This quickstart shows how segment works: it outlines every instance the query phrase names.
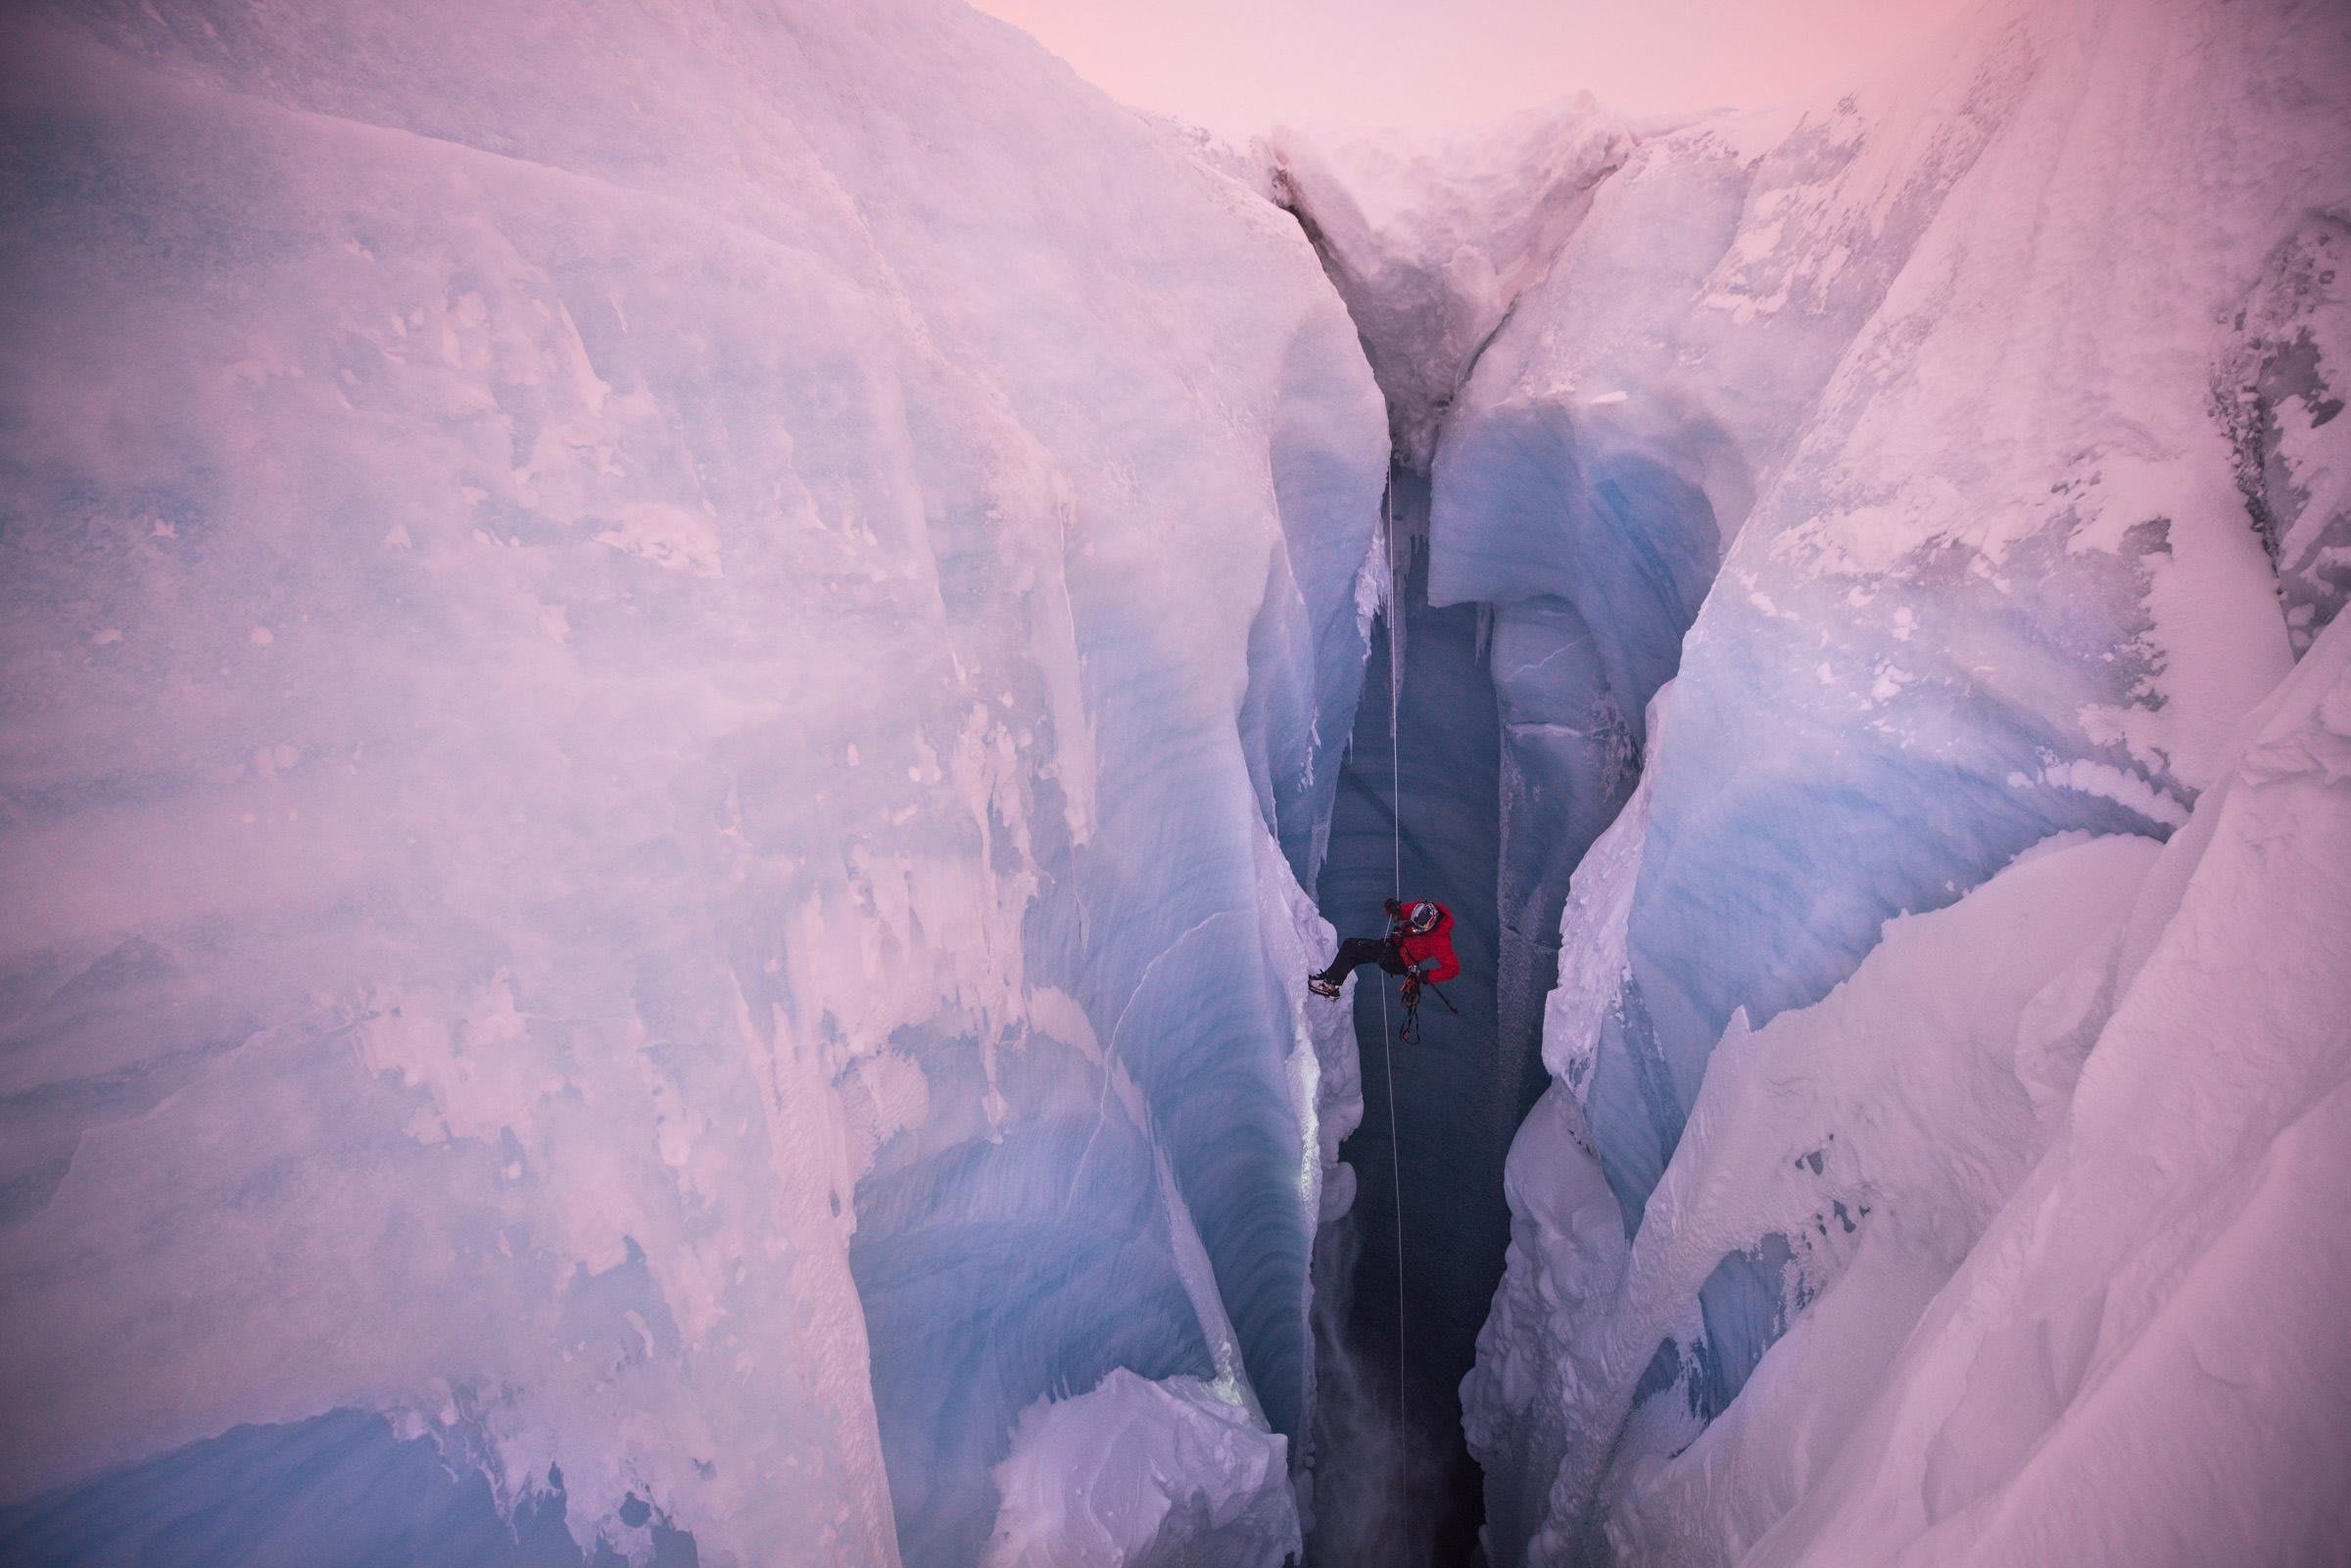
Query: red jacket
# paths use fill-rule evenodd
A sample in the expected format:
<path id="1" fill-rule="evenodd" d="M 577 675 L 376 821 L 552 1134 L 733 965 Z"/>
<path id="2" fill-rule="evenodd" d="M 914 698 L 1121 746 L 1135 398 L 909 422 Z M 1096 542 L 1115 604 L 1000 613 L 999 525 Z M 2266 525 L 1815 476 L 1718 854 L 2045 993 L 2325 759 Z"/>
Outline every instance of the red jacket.
<path id="1" fill-rule="evenodd" d="M 1451 934 L 1454 922 L 1450 910 L 1440 903 L 1435 903 L 1440 915 L 1436 926 L 1427 933 L 1415 933 L 1406 928 L 1399 937 L 1399 952 L 1408 964 L 1416 966 L 1435 965 L 1424 976 L 1429 982 L 1441 984 L 1457 976 L 1462 969 L 1452 943 Z M 1404 907 L 1410 909 L 1416 900 L 1404 901 Z"/>

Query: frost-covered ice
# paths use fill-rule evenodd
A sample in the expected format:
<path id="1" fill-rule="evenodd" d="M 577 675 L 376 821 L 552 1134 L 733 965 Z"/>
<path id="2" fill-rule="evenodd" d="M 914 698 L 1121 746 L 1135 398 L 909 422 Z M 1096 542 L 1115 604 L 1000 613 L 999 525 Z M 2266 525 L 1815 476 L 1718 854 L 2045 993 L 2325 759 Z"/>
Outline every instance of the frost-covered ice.
<path id="1" fill-rule="evenodd" d="M 562 1478 L 572 1535 L 643 1554 L 673 1525 L 711 1562 L 968 1562 L 985 1542 L 1016 1418 L 1111 1373 L 1214 1383 L 1271 1455 L 1301 1431 L 1311 1392 L 1307 1261 L 1352 1065 L 1323 1080 L 1296 979 L 1325 936 L 1304 897 L 1364 658 L 1356 593 L 1387 458 L 1381 406 L 1346 317 L 1291 220 L 992 22 L 927 0 L 765 11 L 335 2 L 289 11 L 169 1 L 16 7 L 0 117 L 0 453 L 7 475 L 0 1025 L 6 1030 L 1 1498 L 11 1501 L 251 1422 L 284 1423 L 278 1451 L 343 1441 L 322 1411 L 387 1411 L 518 1509 Z M 1284 1488 L 1249 1503 L 1276 1561 Z"/>
<path id="2" fill-rule="evenodd" d="M 1486 133 L 1424 148 L 1394 135 L 1324 138 L 1284 127 L 1258 147 L 1269 196 L 1299 214 L 1357 325 L 1389 404 L 1400 463 L 1425 474 L 1450 404 L 1477 357 L 1526 291 L 1541 281 L 1590 205 L 1595 188 L 1621 165 L 1632 141 L 1624 123 L 1585 95 L 1548 111 L 1514 117 Z"/>
<path id="3" fill-rule="evenodd" d="M 2081 3 L 1983 8 L 1914 63 L 1809 113 L 1712 119 L 1642 139 L 1477 364 L 1438 443 L 1432 593 L 1479 600 L 1537 604 L 1597 645 L 1591 689 L 1629 716 L 1678 668 L 1658 737 L 1625 722 L 1647 764 L 1638 794 L 1578 869 L 1544 1045 L 1557 1083 L 1512 1152 L 1513 1259 L 1465 1395 L 1497 1561 L 1727 1561 L 1763 1541 L 1765 1560 L 1988 1560 L 2297 1561 L 2296 1545 L 2344 1540 L 2296 1466 L 2341 1450 L 2331 1403 L 2288 1370 L 2316 1354 L 2278 1339 L 2255 1386 L 2227 1396 L 2185 1374 L 2116 1373 L 2135 1415 L 2094 1408 L 2104 1374 L 2181 1289 L 2159 1264 L 2120 1316 L 2003 1296 L 2016 1332 L 1962 1328 L 1930 1368 L 1910 1328 L 2018 1280 L 2004 1227 L 2050 1137 L 2087 1114 L 2071 1081 L 2081 1058 L 2136 1059 L 2128 999 L 2080 993 L 2131 899 L 2221 813 L 2232 735 L 2342 602 L 2345 299 L 2332 257 L 2351 199 L 2351 25 L 2326 6 Z M 2320 889 L 2232 877 L 2190 925 L 2231 926 L 2236 986 L 2282 998 L 2277 1030 L 2197 1000 L 2214 1068 L 2253 1099 L 2316 1114 L 2340 1063 L 2340 1008 L 2286 950 L 2262 970 L 2265 925 L 2342 919 Z M 2312 1164 L 2285 1118 L 2222 1097 L 2211 1114 L 2245 1130 L 2185 1148 L 2141 1210 L 2073 1239 L 2107 1269 L 2198 1204 L 2228 1208 L 2221 1168 L 2282 1161 L 2339 1196 L 2344 1170 Z M 2249 1451 L 2166 1485 L 2169 1439 L 2125 1440 L 2134 1419 L 2225 1431 L 2270 1417 L 2313 1446 Z M 2216 1248 L 2204 1290 L 2249 1292 L 2275 1268 L 2343 1285 L 2332 1240 L 2292 1260 L 2210 1222 L 2169 1257 Z M 2339 792 L 2294 785 L 2312 821 L 2270 817 L 2280 852 L 2339 868 Z M 2295 1500 L 2271 1536 L 2245 1509 L 2273 1481 Z M 2121 1144 L 2082 1160 L 2084 1190 L 2118 1179 Z M 2106 1498 L 2069 1521 L 2054 1502 L 2070 1483 Z M 1877 1465 L 1875 1491 L 1834 1477 Z M 1685 641 L 1674 618 L 1705 593 Z"/>
<path id="4" fill-rule="evenodd" d="M 1805 1307 L 1724 1415 L 1670 1459 L 1640 1448 L 1614 1479 L 1607 1529 L 1632 1561 L 2288 1563 L 2338 1561 L 2351 1551 L 2350 1425 L 2333 1394 L 2351 1384 L 2351 1344 L 2338 1330 L 2351 1265 L 2341 1207 L 2351 1191 L 2351 972 L 2340 962 L 2351 893 L 2351 621 L 2332 626 L 2256 718 L 2184 827 L 2162 850 L 2138 836 L 2058 841 L 2025 856 L 1948 909 L 1891 923 L 1884 943 L 1828 998 L 1751 1032 L 1737 1020 L 1717 1050 L 1682 1146 L 1651 1205 L 1672 1216 L 1637 1238 L 1620 1303 L 1637 1313 L 1688 1293 L 1711 1258 L 1778 1233 L 1796 1239 Z"/>
<path id="5" fill-rule="evenodd" d="M 988 1568 L 1176 1568 L 1184 1564 L 1279 1563 L 1300 1550 L 1299 1523 L 1291 1498 L 1284 1442 L 1213 1385 L 1185 1377 L 1149 1382 L 1120 1367 L 1084 1396 L 1038 1403 L 1023 1414 L 1014 1434 L 1011 1455 L 995 1471 L 1002 1502 L 984 1560 Z"/>

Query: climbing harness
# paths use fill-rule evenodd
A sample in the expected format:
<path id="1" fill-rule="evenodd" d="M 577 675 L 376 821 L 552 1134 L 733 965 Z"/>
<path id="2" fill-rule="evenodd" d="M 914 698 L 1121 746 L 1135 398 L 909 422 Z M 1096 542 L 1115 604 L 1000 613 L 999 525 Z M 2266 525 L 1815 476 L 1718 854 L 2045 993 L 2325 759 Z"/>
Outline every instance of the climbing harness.
<path id="1" fill-rule="evenodd" d="M 1435 983 L 1418 978 L 1408 978 L 1401 989 L 1405 1018 L 1398 1033 L 1399 1042 L 1410 1045 L 1419 1043 L 1418 1012 L 1420 996 L 1423 990 L 1433 993 L 1449 1012 L 1459 1016 L 1459 1010 Z"/>

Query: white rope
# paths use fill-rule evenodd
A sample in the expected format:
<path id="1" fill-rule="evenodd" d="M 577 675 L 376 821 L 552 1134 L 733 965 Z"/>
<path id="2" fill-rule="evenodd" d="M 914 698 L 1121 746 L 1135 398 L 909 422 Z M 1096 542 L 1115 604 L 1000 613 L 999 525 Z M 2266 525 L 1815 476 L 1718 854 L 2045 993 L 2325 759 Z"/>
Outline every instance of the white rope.
<path id="1" fill-rule="evenodd" d="M 1386 1083 L 1390 1128 L 1392 1199 L 1395 1233 L 1397 1321 L 1399 1505 L 1403 1539 L 1410 1541 L 1408 1395 L 1405 1312 L 1405 1260 L 1397 1100 L 1394 1086 L 1391 1028 L 1384 970 L 1378 979 L 1382 1018 L 1383 1071 Z M 1394 899 L 1401 902 L 1400 696 L 1403 583 L 1397 570 L 1392 479 L 1383 499 L 1385 545 L 1389 569 L 1389 690 L 1391 756 L 1391 825 Z"/>

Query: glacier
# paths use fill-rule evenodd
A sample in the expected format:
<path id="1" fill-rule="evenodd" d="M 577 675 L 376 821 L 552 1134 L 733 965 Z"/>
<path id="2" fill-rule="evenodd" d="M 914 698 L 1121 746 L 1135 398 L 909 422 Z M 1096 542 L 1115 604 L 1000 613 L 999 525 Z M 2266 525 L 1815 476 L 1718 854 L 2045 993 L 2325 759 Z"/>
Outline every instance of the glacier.
<path id="1" fill-rule="evenodd" d="M 1928 48 L 1785 108 L 1643 119 L 1583 95 L 1445 144 L 1277 130 L 1245 150 L 1112 103 L 1020 32 L 946 0 L 652 8 L 31 0 L 0 20 L 0 1040 L 1 1557 L 14 1561 L 995 1565 L 2337 1561 L 2349 1554 L 2345 1237 L 2351 598 L 2351 24 L 2324 0 L 1982 0 Z M 1451 902 L 1465 974 L 1407 1043 L 1371 975 L 1325 1007 L 1300 981 L 1395 890 Z"/>
<path id="2" fill-rule="evenodd" d="M 1327 933 L 1306 899 L 1367 647 L 1359 589 L 1388 460 L 1383 410 L 1350 323 L 1294 224 L 1184 141 L 1103 99 L 1017 31 L 951 4 L 630 10 L 339 2 L 292 11 L 187 2 L 17 7 L 5 23 L 5 684 L 6 1350 L 0 1556 L 197 1562 L 268 1549 L 272 1516 L 315 1527 L 308 1560 L 561 1551 L 709 1562 L 969 1563 L 989 1547 L 1002 1466 L 1039 1402 L 1097 1400 L 1114 1371 L 1173 1392 L 1108 1407 L 1146 1454 L 1214 1416 L 1258 1446 L 1209 1510 L 1232 1560 L 1280 1561 L 1301 1529 L 1290 1484 L 1313 1400 L 1307 1266 L 1353 1084 L 1352 1042 L 1306 1013 L 1300 978 Z M 420 1463 L 455 1477 L 447 1505 L 334 1509 L 304 1479 L 392 1497 Z"/>
<path id="3" fill-rule="evenodd" d="M 1534 608 L 1593 647 L 1577 676 L 1623 730 L 1639 785 L 1589 851 L 1570 813 L 1546 814 L 1578 854 L 1542 1042 L 1552 1083 L 1510 1155 L 1512 1249 L 1463 1402 L 1487 1487 L 1487 1553 L 1494 1562 L 1958 1560 L 2287 1561 L 2347 1528 L 2306 1486 L 2341 1439 L 2313 1429 L 2307 1453 L 2205 1462 L 2204 1487 L 2293 1502 L 2276 1525 L 2160 1497 L 2116 1461 L 2099 1509 L 2064 1514 L 2055 1490 L 2005 1492 L 2034 1444 L 2119 1442 L 2087 1402 L 2141 1319 L 2045 1318 L 2037 1295 L 1993 1362 L 1924 1358 L 1918 1337 L 2014 1283 L 1984 1252 L 2022 1226 L 2075 1117 L 2073 1071 L 2140 1050 L 2124 980 L 2085 980 L 2163 840 L 2197 836 L 2238 767 L 2237 725 L 2320 652 L 2342 594 L 2320 562 L 2340 560 L 2344 299 L 2328 263 L 2351 194 L 2351 31 L 2322 7 L 2072 3 L 1983 6 L 1916 58 L 1812 106 L 1646 128 L 1469 373 L 1436 442 L 1432 596 Z M 2305 1029 L 2290 1045 L 2215 1022 L 2211 1039 L 2283 1071 L 2323 1073 L 2342 1042 Z M 2322 891 L 2238 881 L 2243 936 Z M 1562 755 L 1561 789 L 1626 794 L 1625 779 Z M 2240 1418 L 2177 1390 L 2163 1417 L 2181 1429 Z M 2324 866 L 2336 799 L 2295 829 Z M 2110 1182 L 2119 1145 L 2095 1143 L 2077 1181 Z M 2275 1268 L 2340 1290 L 2322 1255 Z M 2076 1290 L 2073 1261 L 2049 1253 L 2044 1293 Z M 1884 1450 L 1897 1404 L 1921 1447 Z M 2329 1014 L 2282 953 L 2284 986 Z M 1879 1489 L 1832 1503 L 1848 1469 Z M 2284 1131 L 2252 1117 L 2246 1148 Z"/>

